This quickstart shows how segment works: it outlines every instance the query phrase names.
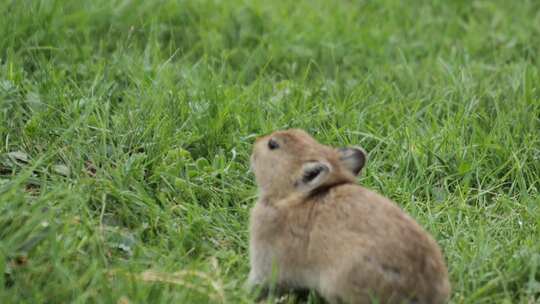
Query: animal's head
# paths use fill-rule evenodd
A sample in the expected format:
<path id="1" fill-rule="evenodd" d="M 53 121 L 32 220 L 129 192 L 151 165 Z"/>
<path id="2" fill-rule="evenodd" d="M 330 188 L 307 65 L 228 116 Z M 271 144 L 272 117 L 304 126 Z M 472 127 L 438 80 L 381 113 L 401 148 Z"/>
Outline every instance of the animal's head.
<path id="1" fill-rule="evenodd" d="M 364 166 L 366 161 L 366 153 L 360 148 L 355 147 L 345 148 L 335 148 L 321 144 L 303 130 L 295 129 L 277 131 L 257 139 L 254 145 L 251 157 L 251 167 L 254 173 L 262 195 L 268 195 L 280 198 L 296 192 L 309 194 L 318 189 L 346 182 L 353 182 Z"/>

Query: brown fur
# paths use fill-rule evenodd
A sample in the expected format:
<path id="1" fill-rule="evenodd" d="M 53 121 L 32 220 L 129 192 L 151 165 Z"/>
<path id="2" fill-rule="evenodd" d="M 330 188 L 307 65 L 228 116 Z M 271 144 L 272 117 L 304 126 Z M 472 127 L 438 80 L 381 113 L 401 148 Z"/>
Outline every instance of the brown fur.
<path id="1" fill-rule="evenodd" d="M 274 272 L 277 286 L 286 289 L 313 289 L 331 303 L 370 303 L 375 298 L 381 303 L 446 303 L 450 293 L 447 271 L 440 249 L 432 237 L 394 203 L 379 194 L 355 184 L 355 176 L 364 164 L 365 159 L 357 159 L 363 150 L 349 150 L 356 152 L 355 159 L 343 157 L 339 150 L 319 143 L 302 130 L 286 130 L 259 138 L 254 145 L 251 163 L 260 191 L 260 198 L 251 212 L 250 225 L 250 255 L 251 269 L 248 282 L 251 286 L 267 286 L 271 283 Z M 311 185 L 305 178 L 306 163 L 320 165 L 322 172 Z M 270 138 L 278 143 L 280 148 L 270 150 L 267 145 Z M 349 166 L 356 163 L 358 167 L 353 170 Z"/>

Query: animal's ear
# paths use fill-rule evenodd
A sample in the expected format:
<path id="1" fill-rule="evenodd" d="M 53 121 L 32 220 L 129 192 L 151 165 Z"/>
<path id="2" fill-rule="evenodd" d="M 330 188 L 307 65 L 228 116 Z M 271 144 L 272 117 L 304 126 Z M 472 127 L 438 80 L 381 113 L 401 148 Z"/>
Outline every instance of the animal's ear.
<path id="1" fill-rule="evenodd" d="M 362 148 L 356 147 L 348 147 L 346 148 L 339 148 L 338 151 L 340 155 L 340 161 L 342 165 L 356 176 L 360 173 L 366 162 L 367 156 L 365 152 Z"/>
<path id="2" fill-rule="evenodd" d="M 331 170 L 330 165 L 324 162 L 316 161 L 312 161 L 305 163 L 302 167 L 301 175 L 297 181 L 296 184 L 299 189 L 306 192 L 312 191 L 322 185 L 328 178 Z"/>

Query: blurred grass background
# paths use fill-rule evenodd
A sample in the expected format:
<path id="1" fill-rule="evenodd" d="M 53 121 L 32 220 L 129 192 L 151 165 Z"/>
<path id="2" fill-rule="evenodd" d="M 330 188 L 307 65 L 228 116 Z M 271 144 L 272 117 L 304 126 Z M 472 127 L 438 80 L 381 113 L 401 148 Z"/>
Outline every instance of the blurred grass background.
<path id="1" fill-rule="evenodd" d="M 0 2 L 0 303 L 171 303 L 251 303 L 254 299 L 241 288 L 248 271 L 247 240 L 247 215 L 257 193 L 247 165 L 253 137 L 278 129 L 292 127 L 305 128 L 322 142 L 337 146 L 357 144 L 368 150 L 370 160 L 359 182 L 390 197 L 433 233 L 443 248 L 449 266 L 453 290 L 452 303 L 539 303 L 540 293 L 540 83 L 538 55 L 540 51 L 540 2 L 536 1 L 353 1 L 162 1 L 98 0 L 94 1 L 6 0 Z M 320 302 L 312 295 L 307 302 Z"/>

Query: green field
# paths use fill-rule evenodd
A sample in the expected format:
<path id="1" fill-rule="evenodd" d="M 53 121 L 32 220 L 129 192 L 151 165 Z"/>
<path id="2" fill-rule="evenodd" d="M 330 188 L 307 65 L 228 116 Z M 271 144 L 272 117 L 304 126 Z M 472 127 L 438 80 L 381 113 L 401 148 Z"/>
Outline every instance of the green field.
<path id="1" fill-rule="evenodd" d="M 347 1 L 176 1 L 98 0 L 94 1 L 4 0 L 0 2 L 0 303 L 251 303 L 254 298 L 241 288 L 248 274 L 247 225 L 249 210 L 256 199 L 256 187 L 249 171 L 249 153 L 255 137 L 277 129 L 293 127 L 306 129 L 322 142 L 336 146 L 362 145 L 371 156 L 359 182 L 393 199 L 433 234 L 444 250 L 453 286 L 452 303 L 540 303 L 540 1 Z M 321 302 L 312 294 L 307 302 Z"/>

